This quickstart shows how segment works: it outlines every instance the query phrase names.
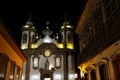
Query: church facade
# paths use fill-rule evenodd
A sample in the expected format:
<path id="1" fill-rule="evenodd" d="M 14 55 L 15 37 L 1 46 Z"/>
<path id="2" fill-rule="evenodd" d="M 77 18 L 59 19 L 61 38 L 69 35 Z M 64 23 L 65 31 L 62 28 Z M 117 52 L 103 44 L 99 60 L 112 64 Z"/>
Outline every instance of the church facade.
<path id="1" fill-rule="evenodd" d="M 60 33 L 61 37 L 60 37 L 57 35 L 56 35 L 53 37 L 51 37 L 52 33 L 54 36 L 53 31 L 51 31 L 48 25 L 50 23 L 47 23 L 46 29 L 42 31 L 42 32 L 44 36 L 42 37 L 41 37 L 37 35 L 37 31 L 34 26 L 30 18 L 22 28 L 22 29 L 21 48 L 26 58 L 27 59 L 25 63 L 24 62 L 23 71 L 22 80 L 74 80 L 75 76 L 74 78 L 75 71 L 74 66 L 74 58 L 73 51 L 74 47 L 73 40 L 73 29 L 72 31 L 73 26 L 70 25 L 68 21 L 65 20 L 62 27 L 60 29 Z"/>

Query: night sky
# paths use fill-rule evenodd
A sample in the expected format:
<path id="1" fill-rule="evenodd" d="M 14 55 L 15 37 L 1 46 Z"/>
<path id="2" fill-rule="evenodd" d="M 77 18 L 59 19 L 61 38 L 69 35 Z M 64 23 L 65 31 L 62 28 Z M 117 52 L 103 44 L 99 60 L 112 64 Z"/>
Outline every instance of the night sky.
<path id="1" fill-rule="evenodd" d="M 50 22 L 49 26 L 52 30 L 57 32 L 60 28 L 65 20 L 65 14 L 67 14 L 67 20 L 71 23 L 69 24 L 73 25 L 74 29 L 74 31 L 80 18 L 82 12 L 84 8 L 84 6 L 86 2 L 86 0 L 58 0 L 54 1 L 48 0 L 44 0 L 42 1 L 25 1 L 27 2 L 20 1 L 16 1 L 12 3 L 13 2 L 8 2 L 2 3 L 5 5 L 0 6 L 0 21 L 2 21 L 4 25 L 10 34 L 13 38 L 16 43 L 20 46 L 21 37 L 21 33 L 22 25 L 24 25 L 28 19 L 28 14 L 31 13 L 32 19 L 32 21 L 34 25 L 38 32 L 40 32 L 46 27 L 46 23 L 44 23 L 48 21 Z"/>

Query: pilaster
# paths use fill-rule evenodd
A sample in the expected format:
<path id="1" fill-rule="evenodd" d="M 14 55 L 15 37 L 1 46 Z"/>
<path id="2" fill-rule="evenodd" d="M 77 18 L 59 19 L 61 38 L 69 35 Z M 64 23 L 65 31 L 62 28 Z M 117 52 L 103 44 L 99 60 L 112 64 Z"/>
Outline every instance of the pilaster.
<path id="1" fill-rule="evenodd" d="M 91 80 L 91 73 L 90 75 L 91 70 L 88 70 L 88 80 Z"/>
<path id="2" fill-rule="evenodd" d="M 67 53 L 65 54 L 64 55 L 64 80 L 68 80 L 68 57 Z"/>
<path id="3" fill-rule="evenodd" d="M 30 63 L 31 55 L 27 55 L 27 59 L 26 66 L 26 71 L 25 75 L 26 73 L 25 80 L 29 80 L 30 74 Z"/>
<path id="4" fill-rule="evenodd" d="M 100 78 L 100 74 L 98 65 L 96 65 L 96 76 L 97 80 L 102 80 Z"/>
<path id="5" fill-rule="evenodd" d="M 113 65 L 112 60 L 109 60 L 109 65 L 108 63 L 109 67 L 110 80 L 116 80 L 114 69 Z"/>

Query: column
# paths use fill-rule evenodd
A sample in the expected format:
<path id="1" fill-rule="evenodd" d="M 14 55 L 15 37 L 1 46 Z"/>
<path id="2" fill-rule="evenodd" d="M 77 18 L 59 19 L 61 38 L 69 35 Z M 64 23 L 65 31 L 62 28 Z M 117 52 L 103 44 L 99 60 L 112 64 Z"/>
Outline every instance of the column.
<path id="1" fill-rule="evenodd" d="M 27 57 L 26 66 L 25 79 L 25 80 L 29 80 L 30 72 L 30 63 L 31 57 L 28 53 Z"/>
<path id="2" fill-rule="evenodd" d="M 92 70 L 88 70 L 88 80 L 91 80 L 91 76 L 90 71 Z"/>
<path id="3" fill-rule="evenodd" d="M 8 61 L 6 72 L 5 76 L 5 80 L 9 80 L 9 75 L 7 75 L 11 73 L 10 72 L 11 63 L 12 62 Z"/>
<path id="4" fill-rule="evenodd" d="M 100 74 L 98 65 L 96 65 L 96 76 L 97 80 L 102 80 L 100 78 Z"/>
<path id="5" fill-rule="evenodd" d="M 113 64 L 111 60 L 109 60 L 109 65 L 108 63 L 109 67 L 110 80 L 116 80 L 114 69 Z"/>
<path id="6" fill-rule="evenodd" d="M 64 54 L 64 80 L 68 80 L 68 55 L 66 54 Z"/>
<path id="7" fill-rule="evenodd" d="M 74 63 L 75 65 L 74 60 L 74 54 L 69 55 L 71 56 L 71 68 L 73 73 L 75 73 L 75 68 L 73 67 L 75 67 Z"/>

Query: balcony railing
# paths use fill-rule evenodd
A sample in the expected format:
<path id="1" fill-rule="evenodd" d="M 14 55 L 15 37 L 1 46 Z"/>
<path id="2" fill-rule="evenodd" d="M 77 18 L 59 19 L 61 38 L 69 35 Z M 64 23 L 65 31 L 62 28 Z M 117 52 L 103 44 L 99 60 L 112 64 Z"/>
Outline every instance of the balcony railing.
<path id="1" fill-rule="evenodd" d="M 120 39 L 120 9 L 118 9 L 109 19 L 103 26 L 104 26 L 103 30 L 100 34 L 93 37 L 86 46 L 81 52 L 78 57 L 79 61 L 79 64 L 83 61 L 87 60 L 93 57 L 103 50 L 107 48 L 109 46 L 116 41 Z"/>

